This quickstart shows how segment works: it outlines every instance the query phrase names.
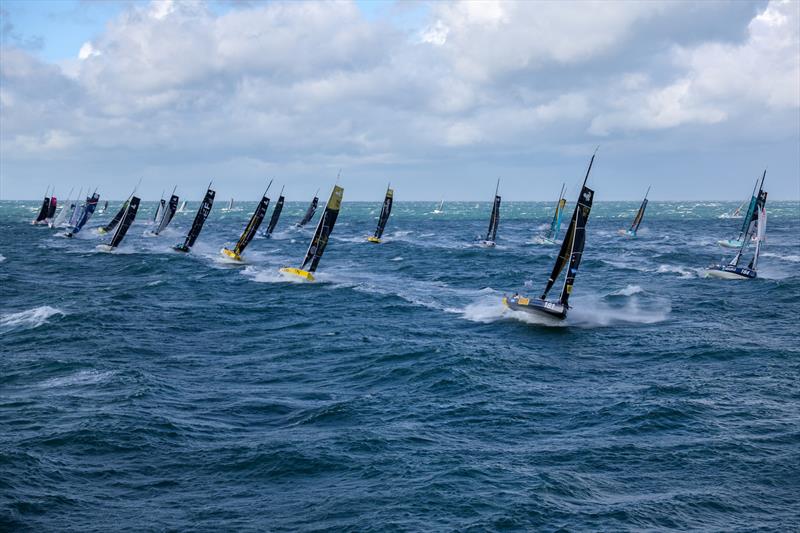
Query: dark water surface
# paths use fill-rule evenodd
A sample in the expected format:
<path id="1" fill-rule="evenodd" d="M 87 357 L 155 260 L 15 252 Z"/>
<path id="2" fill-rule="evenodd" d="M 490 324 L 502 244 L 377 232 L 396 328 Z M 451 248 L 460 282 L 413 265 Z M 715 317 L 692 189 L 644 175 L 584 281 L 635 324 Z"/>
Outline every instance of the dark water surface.
<path id="1" fill-rule="evenodd" d="M 306 205 L 289 203 L 274 240 L 257 239 L 246 252 L 247 266 L 237 268 L 219 261 L 219 248 L 236 240 L 256 203 L 225 213 L 219 201 L 191 255 L 169 251 L 190 225 L 197 201 L 158 238 L 143 237 L 154 203 L 147 203 L 120 250 L 112 255 L 94 250 L 104 239 L 89 230 L 112 216 L 99 215 L 72 241 L 29 223 L 39 201 L 0 203 L 0 530 L 61 531 L 355 530 L 362 531 L 606 530 L 789 531 L 800 524 L 800 205 L 768 202 L 768 236 L 757 280 L 736 282 L 703 279 L 702 268 L 732 253 L 716 247 L 715 240 L 732 236 L 742 221 L 717 218 L 736 205 L 710 202 L 650 203 L 638 240 L 622 239 L 615 231 L 629 223 L 639 203 L 597 203 L 589 221 L 586 250 L 565 324 L 531 324 L 503 310 L 499 297 L 515 290 L 539 294 L 558 250 L 526 243 L 552 216 L 552 203 L 504 203 L 496 250 L 472 244 L 488 223 L 489 203 L 446 204 L 444 215 L 432 215 L 433 203 L 396 203 L 383 246 L 366 243 L 381 204 L 345 203 L 315 284 L 288 283 L 277 274 L 279 266 L 299 266 L 312 230 L 288 229 Z"/>

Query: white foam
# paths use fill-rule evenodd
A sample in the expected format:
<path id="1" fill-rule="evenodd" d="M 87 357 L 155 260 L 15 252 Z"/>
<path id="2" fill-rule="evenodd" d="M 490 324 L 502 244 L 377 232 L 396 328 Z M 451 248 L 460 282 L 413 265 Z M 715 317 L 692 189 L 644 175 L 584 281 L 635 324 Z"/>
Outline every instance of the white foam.
<path id="1" fill-rule="evenodd" d="M 4 262 L 6 259 L 6 257 L 1 254 L 0 255 L 0 262 Z"/>
<path id="2" fill-rule="evenodd" d="M 672 265 L 662 264 L 654 271 L 657 273 L 675 273 L 680 274 L 681 279 L 687 279 L 701 276 L 701 272 L 705 269 L 689 269 L 689 268 L 677 265 Z"/>
<path id="3" fill-rule="evenodd" d="M 45 324 L 50 317 L 57 314 L 65 317 L 65 313 L 59 309 L 49 306 L 41 306 L 29 310 L 15 313 L 3 314 L 0 318 L 0 332 L 7 332 L 20 329 L 33 329 Z"/>
<path id="4" fill-rule="evenodd" d="M 102 372 L 94 370 L 82 370 L 72 374 L 65 376 L 49 379 L 37 385 L 42 388 L 51 388 L 77 386 L 81 386 L 93 384 L 105 381 L 114 374 L 111 372 Z"/>
<path id="5" fill-rule="evenodd" d="M 638 285 L 628 285 L 624 288 L 609 294 L 612 296 L 631 296 L 636 294 L 640 294 L 644 292 L 644 289 Z"/>
<path id="6" fill-rule="evenodd" d="M 793 262 L 800 262 L 800 255 L 781 255 L 776 253 L 770 252 L 765 252 L 760 255 L 763 257 L 772 257 L 786 261 Z"/>
<path id="7" fill-rule="evenodd" d="M 404 259 L 403 257 L 399 256 L 392 258 L 391 261 L 403 261 Z"/>

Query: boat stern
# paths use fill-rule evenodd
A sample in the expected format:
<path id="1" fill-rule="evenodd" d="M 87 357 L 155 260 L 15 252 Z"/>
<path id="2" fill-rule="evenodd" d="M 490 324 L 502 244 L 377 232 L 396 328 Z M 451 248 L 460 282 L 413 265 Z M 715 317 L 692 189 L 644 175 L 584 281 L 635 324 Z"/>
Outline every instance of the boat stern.
<path id="1" fill-rule="evenodd" d="M 300 280 L 311 282 L 315 281 L 315 278 L 312 273 L 301 269 L 290 267 L 284 267 L 279 270 L 279 272 L 289 277 L 293 276 L 302 279 Z"/>
<path id="2" fill-rule="evenodd" d="M 368 236 L 366 240 L 369 242 L 377 244 L 380 244 L 381 242 L 380 238 L 373 236 Z"/>
<path id="3" fill-rule="evenodd" d="M 705 276 L 707 278 L 711 277 L 719 279 L 732 280 L 740 280 L 755 279 L 757 275 L 756 271 L 748 268 L 731 265 L 714 265 L 706 269 Z"/>
<path id="4" fill-rule="evenodd" d="M 242 261 L 242 260 L 241 256 L 234 251 L 230 250 L 226 248 L 223 248 L 220 252 L 223 256 L 231 259 L 235 261 Z"/>

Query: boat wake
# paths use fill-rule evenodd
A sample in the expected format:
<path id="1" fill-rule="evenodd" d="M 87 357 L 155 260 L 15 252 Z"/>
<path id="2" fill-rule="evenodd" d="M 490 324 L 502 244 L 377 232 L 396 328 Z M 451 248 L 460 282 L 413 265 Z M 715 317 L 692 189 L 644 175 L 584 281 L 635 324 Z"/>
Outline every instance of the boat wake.
<path id="1" fill-rule="evenodd" d="M 39 327 L 48 322 L 49 318 L 55 315 L 65 316 L 67 314 L 59 309 L 49 306 L 40 306 L 33 309 L 15 313 L 3 314 L 0 318 L 0 334 L 6 333 L 19 330 L 27 330 Z"/>

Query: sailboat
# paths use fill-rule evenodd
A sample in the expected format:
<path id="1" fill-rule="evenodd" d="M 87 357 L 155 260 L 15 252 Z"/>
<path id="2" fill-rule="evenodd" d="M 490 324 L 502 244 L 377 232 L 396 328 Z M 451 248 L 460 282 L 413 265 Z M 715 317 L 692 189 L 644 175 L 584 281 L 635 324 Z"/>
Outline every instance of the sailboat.
<path id="1" fill-rule="evenodd" d="M 277 224 L 281 214 L 285 200 L 283 194 L 284 188 L 282 187 L 279 197 L 275 204 L 270 220 L 266 229 L 262 234 L 266 238 L 270 238 Z"/>
<path id="2" fill-rule="evenodd" d="M 745 201 L 732 211 L 723 213 L 718 216 L 718 218 L 723 219 L 734 219 L 743 218 L 742 209 L 749 202 Z"/>
<path id="3" fill-rule="evenodd" d="M 646 207 L 647 207 L 648 201 L 647 197 L 649 193 L 650 187 L 648 187 L 647 191 L 638 211 L 629 229 L 622 229 L 618 230 L 618 233 L 623 236 L 631 237 L 632 238 L 636 237 L 638 229 L 642 222 Z"/>
<path id="4" fill-rule="evenodd" d="M 391 213 L 393 201 L 393 190 L 391 189 L 389 184 L 386 191 L 385 197 L 379 217 L 376 229 L 373 235 L 367 237 L 367 241 L 378 244 L 381 243 L 381 238 Z"/>
<path id="5" fill-rule="evenodd" d="M 719 245 L 726 248 L 741 248 L 745 234 L 753 222 L 757 217 L 756 211 L 757 207 L 758 197 L 763 189 L 763 185 L 766 172 L 765 168 L 761 178 L 761 185 L 759 186 L 758 180 L 756 180 L 749 204 L 748 209 L 738 236 L 736 239 L 727 239 L 718 241 Z"/>
<path id="6" fill-rule="evenodd" d="M 178 207 L 179 197 L 174 194 L 176 187 L 175 187 L 168 202 L 164 206 L 161 210 L 160 218 L 158 219 L 156 229 L 153 231 L 148 231 L 143 234 L 146 236 L 158 236 L 169 224 L 173 218 Z"/>
<path id="7" fill-rule="evenodd" d="M 48 195 L 49 191 L 49 185 L 39 210 L 37 216 L 31 223 L 33 225 L 45 224 L 47 216 L 49 209 L 51 199 Z"/>
<path id="8" fill-rule="evenodd" d="M 749 221 L 748 227 L 743 238 L 742 244 L 735 256 L 729 263 L 710 266 L 706 271 L 706 277 L 711 277 L 734 280 L 753 279 L 757 278 L 757 266 L 761 245 L 765 238 L 766 224 L 766 214 L 765 207 L 767 196 L 767 191 L 759 190 L 754 220 Z M 746 267 L 739 264 L 752 236 L 755 243 L 754 256 Z"/>
<path id="9" fill-rule="evenodd" d="M 318 198 L 319 188 L 315 193 L 314 197 L 301 220 L 295 224 L 295 227 L 303 227 L 309 222 L 310 222 L 314 215 L 318 206 Z"/>
<path id="10" fill-rule="evenodd" d="M 485 247 L 496 247 L 496 237 L 499 224 L 499 210 L 501 202 L 501 198 L 498 194 L 499 188 L 499 180 L 498 178 L 488 229 L 484 240 L 481 241 L 481 245 Z"/>
<path id="11" fill-rule="evenodd" d="M 50 225 L 55 215 L 57 208 L 57 199 L 54 194 L 50 199 L 46 216 L 44 222 L 45 224 Z"/>
<path id="12" fill-rule="evenodd" d="M 517 294 L 503 298 L 503 302 L 510 310 L 527 312 L 539 316 L 548 316 L 560 319 L 566 318 L 569 307 L 568 302 L 582 257 L 585 244 L 585 229 L 593 202 L 594 191 L 586 186 L 596 153 L 596 150 L 590 161 L 580 193 L 568 228 L 555 264 L 542 294 L 538 299 L 521 296 Z M 567 267 L 559 300 L 547 300 L 547 296 L 565 266 Z"/>
<path id="13" fill-rule="evenodd" d="M 183 200 L 179 208 L 177 209 L 176 213 L 181 213 L 185 212 L 187 204 L 187 201 Z"/>
<path id="14" fill-rule="evenodd" d="M 182 252 L 189 252 L 191 248 L 194 244 L 201 231 L 206 220 L 212 208 L 215 195 L 215 191 L 211 189 L 211 182 L 201 203 L 192 225 L 184 243 L 178 244 L 173 247 L 174 250 Z"/>
<path id="15" fill-rule="evenodd" d="M 105 201 L 103 206 L 99 209 L 97 213 L 99 214 L 103 214 L 107 211 L 108 205 L 108 201 Z"/>
<path id="16" fill-rule="evenodd" d="M 112 219 L 106 226 L 98 228 L 97 232 L 102 235 L 114 230 L 122 219 L 127 210 L 130 200 L 133 196 L 141 183 L 141 178 L 130 195 L 123 203 L 121 207 Z"/>
<path id="17" fill-rule="evenodd" d="M 556 240 L 559 232 L 566 204 L 566 200 L 564 196 L 565 192 L 565 184 L 562 183 L 562 188 L 556 205 L 556 209 L 550 226 L 546 234 L 537 236 L 533 242 L 537 244 L 548 245 L 554 245 L 558 244 Z"/>
<path id="18" fill-rule="evenodd" d="M 63 223 L 67 216 L 67 215 L 74 206 L 71 202 L 71 196 L 74 189 L 73 187 L 70 191 L 66 201 L 61 207 L 57 215 L 49 223 L 49 228 L 55 228 L 59 227 Z"/>
<path id="19" fill-rule="evenodd" d="M 443 206 L 444 200 L 442 199 L 438 207 L 434 209 L 433 214 L 441 214 L 445 211 L 443 211 Z"/>
<path id="20" fill-rule="evenodd" d="M 242 261 L 241 255 L 247 246 L 255 236 L 267 212 L 270 200 L 266 195 L 273 181 L 271 180 L 253 214 L 233 250 L 224 247 L 220 252 L 225 256 L 236 261 Z"/>
<path id="21" fill-rule="evenodd" d="M 322 216 L 319 221 L 303 262 L 300 268 L 285 267 L 280 269 L 280 273 L 298 277 L 307 281 L 314 281 L 315 279 L 313 275 L 327 245 L 329 237 L 333 229 L 340 210 L 343 193 L 343 188 L 335 184 Z"/>
<path id="22" fill-rule="evenodd" d="M 97 250 L 109 252 L 113 250 L 120 245 L 128 230 L 134 221 L 140 205 L 140 198 L 131 195 L 131 199 L 125 201 L 126 207 L 122 217 L 111 240 L 108 244 L 102 244 L 97 246 Z"/>
<path id="23" fill-rule="evenodd" d="M 152 222 L 154 225 L 158 221 L 161 216 L 166 205 L 166 201 L 163 197 L 164 195 L 164 191 L 162 191 L 161 199 L 159 200 L 159 204 L 157 205 L 156 210 L 153 216 Z"/>
<path id="24" fill-rule="evenodd" d="M 87 197 L 85 202 L 81 207 L 77 220 L 71 225 L 69 226 L 65 235 L 66 237 L 71 238 L 81 230 L 92 216 L 96 208 L 99 201 L 99 196 L 95 191 L 91 197 Z"/>

